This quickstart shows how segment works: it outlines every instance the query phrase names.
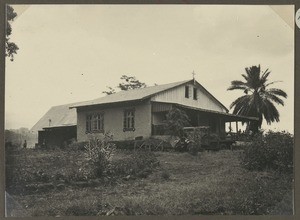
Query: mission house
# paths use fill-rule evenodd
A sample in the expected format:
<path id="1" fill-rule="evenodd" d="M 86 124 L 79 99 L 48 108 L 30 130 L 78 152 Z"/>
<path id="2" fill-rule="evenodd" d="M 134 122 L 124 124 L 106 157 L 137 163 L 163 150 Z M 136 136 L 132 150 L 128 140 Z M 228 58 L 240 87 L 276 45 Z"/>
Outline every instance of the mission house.
<path id="1" fill-rule="evenodd" d="M 225 124 L 233 122 L 247 122 L 256 120 L 256 118 L 247 117 L 230 114 L 228 109 L 199 83 L 195 80 L 184 81 L 119 92 L 89 101 L 52 107 L 33 127 L 31 131 L 37 131 L 39 144 L 59 145 L 71 139 L 77 140 L 79 142 L 88 140 L 90 134 L 99 135 L 105 132 L 112 132 L 115 141 L 124 140 L 131 140 L 137 137 L 149 138 L 151 136 L 164 135 L 163 125 L 165 121 L 167 113 L 173 108 L 178 108 L 184 110 L 189 117 L 192 126 L 209 126 L 211 131 L 220 135 L 225 134 Z"/>

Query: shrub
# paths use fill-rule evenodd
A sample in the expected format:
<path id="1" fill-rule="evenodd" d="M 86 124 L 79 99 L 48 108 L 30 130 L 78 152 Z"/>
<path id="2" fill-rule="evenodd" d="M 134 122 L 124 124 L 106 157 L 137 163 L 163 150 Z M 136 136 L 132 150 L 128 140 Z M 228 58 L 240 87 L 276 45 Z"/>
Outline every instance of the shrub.
<path id="1" fill-rule="evenodd" d="M 134 140 L 125 140 L 123 141 L 115 141 L 111 142 L 114 143 L 117 149 L 121 149 L 132 150 L 134 149 Z"/>
<path id="2" fill-rule="evenodd" d="M 92 137 L 89 142 L 85 146 L 87 159 L 91 164 L 95 173 L 95 175 L 99 177 L 106 173 L 106 172 L 109 168 L 110 162 L 115 149 L 115 144 L 112 143 L 112 135 L 109 133 L 105 133 L 100 139 L 96 137 Z"/>
<path id="3" fill-rule="evenodd" d="M 143 140 L 136 140 L 134 145 L 135 147 L 135 149 L 147 149 L 153 151 L 163 151 L 167 149 L 172 149 L 172 147 L 170 143 L 168 141 L 155 138 L 151 137 Z"/>
<path id="4" fill-rule="evenodd" d="M 161 174 L 161 178 L 165 180 L 169 180 L 170 178 L 170 174 L 167 170 L 163 170 Z"/>
<path id="5" fill-rule="evenodd" d="M 292 173 L 293 169 L 293 136 L 286 132 L 276 132 L 269 131 L 265 135 L 259 134 L 253 137 L 253 141 L 245 148 L 242 160 L 243 165 L 250 170 L 259 170 L 270 169 L 281 172 Z"/>
<path id="6" fill-rule="evenodd" d="M 89 143 L 85 141 L 86 142 L 74 142 L 68 145 L 66 149 L 70 150 L 79 151 L 77 150 L 81 151 L 85 150 L 85 146 Z"/>
<path id="7" fill-rule="evenodd" d="M 138 177 L 147 177 L 152 171 L 159 163 L 154 153 L 148 150 L 135 150 L 130 154 L 126 157 L 113 161 L 111 168 L 111 173 L 116 176 L 123 176 L 130 175 Z"/>
<path id="8" fill-rule="evenodd" d="M 198 155 L 199 148 L 197 144 L 198 143 L 192 142 L 191 141 L 188 145 L 188 151 L 191 155 L 196 156 Z"/>
<path id="9" fill-rule="evenodd" d="M 190 124 L 190 120 L 188 116 L 185 111 L 178 108 L 174 108 L 170 110 L 166 116 L 166 125 L 165 125 L 167 132 L 168 133 L 174 136 L 183 137 L 184 135 L 183 127 L 191 125 Z"/>

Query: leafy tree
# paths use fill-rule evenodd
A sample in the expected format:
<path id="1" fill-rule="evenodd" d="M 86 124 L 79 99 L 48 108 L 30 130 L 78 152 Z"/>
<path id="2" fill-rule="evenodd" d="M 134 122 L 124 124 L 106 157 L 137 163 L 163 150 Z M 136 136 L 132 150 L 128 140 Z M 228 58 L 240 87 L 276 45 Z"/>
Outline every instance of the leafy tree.
<path id="1" fill-rule="evenodd" d="M 6 34 L 5 51 L 5 55 L 6 57 L 10 57 L 10 60 L 13 61 L 14 59 L 14 54 L 17 54 L 18 47 L 15 43 L 11 42 L 9 37 L 12 33 L 12 29 L 10 23 L 10 22 L 14 20 L 14 19 L 17 15 L 17 14 L 12 7 L 8 5 L 7 8 L 7 13 L 6 30 Z"/>
<path id="2" fill-rule="evenodd" d="M 275 88 L 269 88 L 270 84 L 271 85 L 277 82 L 276 81 L 268 82 L 268 77 L 271 72 L 267 69 L 262 74 L 261 70 L 260 65 L 247 68 L 245 68 L 247 74 L 242 74 L 242 77 L 246 80 L 244 81 L 235 80 L 231 82 L 231 86 L 227 90 L 243 90 L 245 94 L 234 101 L 230 106 L 230 108 L 234 108 L 232 113 L 245 116 L 257 117 L 259 119 L 258 122 L 251 122 L 249 125 L 249 129 L 256 133 L 261 126 L 264 118 L 266 120 L 267 124 L 271 124 L 273 122 L 279 122 L 279 113 L 274 104 L 279 104 L 283 106 L 284 102 L 281 98 L 287 98 L 287 94 L 283 90 Z"/>
<path id="3" fill-rule="evenodd" d="M 123 81 L 116 87 L 119 89 L 125 91 L 135 89 L 141 88 L 145 88 L 147 85 L 145 83 L 141 82 L 134 77 L 125 75 L 122 75 L 120 79 Z M 115 89 L 111 87 L 107 87 L 108 89 L 108 91 L 103 91 L 102 93 L 109 95 L 116 93 L 116 91 Z"/>
<path id="4" fill-rule="evenodd" d="M 177 108 L 172 108 L 168 113 L 166 116 L 166 130 L 170 132 L 172 135 L 180 137 L 183 137 L 184 133 L 183 132 L 183 128 L 190 125 L 190 120 L 188 116 L 185 111 Z"/>
<path id="5" fill-rule="evenodd" d="M 115 89 L 114 89 L 111 87 L 107 87 L 108 89 L 108 91 L 104 91 L 101 93 L 104 93 L 108 95 L 110 95 L 116 93 Z"/>
<path id="6" fill-rule="evenodd" d="M 123 75 L 121 76 L 123 77 L 119 78 L 125 82 L 119 83 L 118 88 L 122 89 L 120 90 L 125 90 L 125 91 L 133 89 L 141 88 L 145 88 L 146 86 L 146 84 L 141 82 L 134 77 L 129 76 L 125 75 Z"/>

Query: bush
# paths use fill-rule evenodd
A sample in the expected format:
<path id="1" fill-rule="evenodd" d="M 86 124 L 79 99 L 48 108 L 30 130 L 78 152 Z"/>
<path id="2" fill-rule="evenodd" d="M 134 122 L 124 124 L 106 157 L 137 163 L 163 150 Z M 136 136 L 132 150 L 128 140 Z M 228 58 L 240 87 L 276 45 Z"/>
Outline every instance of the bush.
<path id="1" fill-rule="evenodd" d="M 169 180 L 171 175 L 170 174 L 167 170 L 163 170 L 161 174 L 161 178 L 164 180 Z"/>
<path id="2" fill-rule="evenodd" d="M 85 146 L 89 143 L 85 141 L 86 142 L 75 142 L 68 145 L 66 149 L 68 150 L 79 151 L 77 150 L 81 151 L 84 151 L 85 150 Z"/>
<path id="3" fill-rule="evenodd" d="M 190 120 L 188 116 L 185 111 L 178 108 L 173 108 L 167 113 L 166 118 L 166 123 L 165 128 L 168 134 L 170 134 L 174 136 L 183 137 L 184 135 L 184 133 L 183 128 L 186 126 L 190 126 Z"/>
<path id="4" fill-rule="evenodd" d="M 100 139 L 95 137 L 91 138 L 89 142 L 85 145 L 86 153 L 87 160 L 91 163 L 91 167 L 92 165 L 96 176 L 100 177 L 101 176 L 107 172 L 109 168 L 112 156 L 116 147 L 114 146 L 116 145 L 111 142 L 112 140 L 112 135 L 108 133 L 105 133 Z"/>
<path id="5" fill-rule="evenodd" d="M 270 131 L 264 135 L 263 134 L 259 134 L 253 137 L 253 141 L 245 148 L 242 160 L 243 165 L 250 170 L 260 170 L 269 169 L 281 172 L 289 173 L 293 173 L 293 136 L 286 132 L 274 132 Z"/>
<path id="6" fill-rule="evenodd" d="M 5 145 L 5 163 L 6 183 L 6 187 L 12 186 L 14 182 L 17 174 L 15 170 L 16 170 L 17 164 L 16 156 L 18 156 L 20 151 L 20 148 L 19 148 L 15 145 L 9 142 L 6 142 Z"/>
<path id="7" fill-rule="evenodd" d="M 124 176 L 129 175 L 137 177 L 147 177 L 152 171 L 159 163 L 154 153 L 148 150 L 135 150 L 130 154 L 126 157 L 113 161 L 111 168 L 111 173 L 116 176 Z"/>
<path id="8" fill-rule="evenodd" d="M 170 143 L 168 141 L 155 138 L 151 137 L 146 139 L 140 140 L 136 140 L 134 146 L 135 148 L 133 149 L 147 149 L 153 151 L 163 151 L 167 150 L 172 149 L 172 147 Z"/>
<path id="9" fill-rule="evenodd" d="M 34 184 L 38 186 L 50 183 L 54 184 L 55 186 L 63 183 L 67 183 L 77 181 L 83 181 L 96 177 L 93 170 L 82 151 L 73 151 L 57 149 L 56 150 L 30 149 L 17 148 L 13 150 L 9 148 L 6 152 L 6 190 L 13 194 L 18 193 L 31 193 L 26 186 Z"/>
<path id="10" fill-rule="evenodd" d="M 197 144 L 198 143 L 192 142 L 191 141 L 188 145 L 188 151 L 191 155 L 196 156 L 198 155 L 199 148 Z"/>
<path id="11" fill-rule="evenodd" d="M 114 143 L 117 149 L 121 149 L 132 150 L 134 149 L 134 140 L 125 140 L 123 141 L 115 141 L 111 142 Z"/>

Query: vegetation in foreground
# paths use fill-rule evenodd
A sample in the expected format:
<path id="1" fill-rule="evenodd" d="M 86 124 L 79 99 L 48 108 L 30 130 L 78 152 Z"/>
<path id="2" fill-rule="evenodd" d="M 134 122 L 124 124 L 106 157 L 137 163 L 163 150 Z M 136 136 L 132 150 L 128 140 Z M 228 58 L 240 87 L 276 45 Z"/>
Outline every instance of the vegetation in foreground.
<path id="1" fill-rule="evenodd" d="M 283 170 L 279 172 L 271 167 L 259 170 L 255 169 L 249 170 L 241 165 L 246 151 L 240 150 L 224 150 L 216 152 L 202 152 L 194 156 L 187 153 L 139 151 L 134 152 L 126 150 L 115 150 L 106 169 L 106 174 L 99 177 L 87 167 L 85 173 L 83 167 L 87 160 L 85 151 L 75 150 L 53 150 L 49 151 L 28 149 L 22 149 L 17 158 L 20 170 L 18 179 L 12 181 L 19 181 L 17 185 L 24 187 L 18 189 L 12 186 L 7 188 L 11 195 L 12 200 L 17 204 L 10 215 L 17 216 L 59 216 L 128 215 L 183 215 L 238 214 L 245 215 L 280 214 L 292 214 L 293 201 L 292 196 L 292 174 Z"/>

